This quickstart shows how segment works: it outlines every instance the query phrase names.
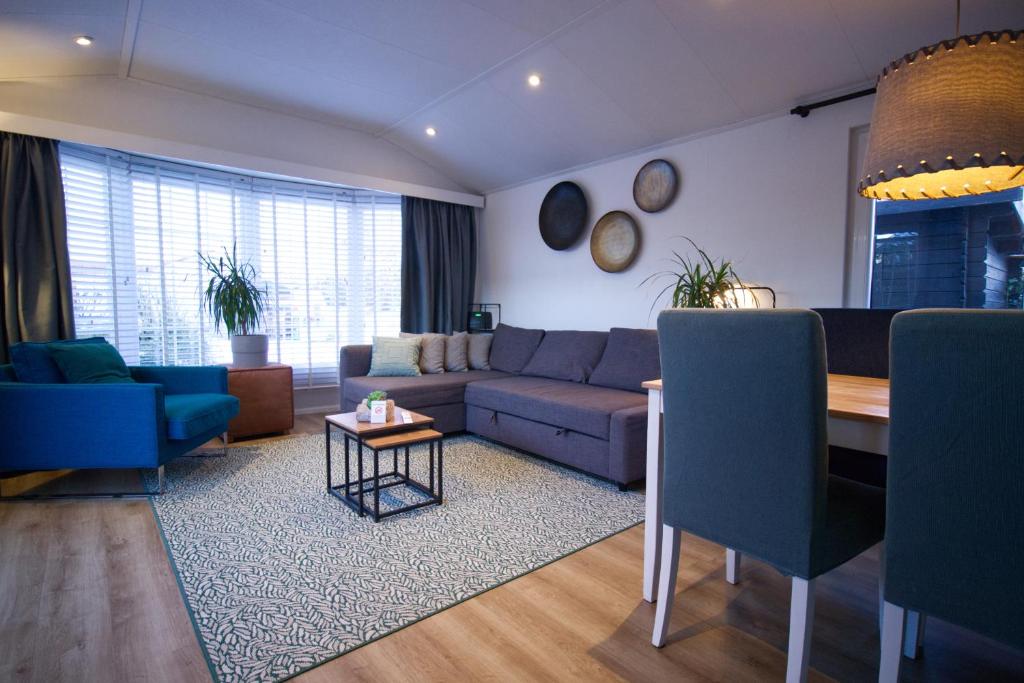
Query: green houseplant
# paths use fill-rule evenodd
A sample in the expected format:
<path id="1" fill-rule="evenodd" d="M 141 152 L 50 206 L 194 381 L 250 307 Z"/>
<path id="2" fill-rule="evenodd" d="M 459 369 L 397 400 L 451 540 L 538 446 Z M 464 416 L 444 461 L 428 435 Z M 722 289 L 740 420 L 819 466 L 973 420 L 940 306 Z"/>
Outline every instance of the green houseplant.
<path id="1" fill-rule="evenodd" d="M 237 256 L 237 243 L 229 254 L 225 247 L 223 256 L 216 258 L 199 254 L 200 259 L 210 277 L 202 296 L 204 306 L 214 320 L 215 329 L 220 330 L 223 325 L 230 337 L 234 367 L 243 368 L 261 367 L 267 364 L 268 339 L 266 335 L 254 333 L 262 323 L 267 293 L 256 284 L 256 271 L 250 262 L 240 263 Z"/>
<path id="2" fill-rule="evenodd" d="M 652 309 L 666 292 L 672 291 L 671 308 L 740 308 L 742 303 L 739 293 L 746 287 L 733 268 L 732 262 L 724 259 L 715 261 L 691 239 L 685 236 L 681 238 L 686 240 L 698 254 L 696 258 L 684 257 L 674 250 L 671 261 L 674 269 L 657 272 L 645 279 L 642 284 L 656 280 L 670 279 L 670 283 L 662 289 L 655 298 Z M 756 298 L 753 298 L 754 306 L 758 305 Z"/>

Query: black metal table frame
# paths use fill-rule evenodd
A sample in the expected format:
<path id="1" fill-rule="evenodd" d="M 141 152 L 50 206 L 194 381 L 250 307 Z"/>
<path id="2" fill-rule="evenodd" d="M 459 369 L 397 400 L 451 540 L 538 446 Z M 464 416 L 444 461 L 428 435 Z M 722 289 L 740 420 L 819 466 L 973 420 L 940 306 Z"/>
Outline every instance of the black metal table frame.
<path id="1" fill-rule="evenodd" d="M 362 517 L 368 515 L 376 522 L 388 517 L 430 505 L 441 505 L 443 501 L 443 436 L 407 446 L 384 449 L 374 449 L 365 444 L 362 438 L 329 421 L 325 421 L 327 490 L 330 494 L 338 498 Z M 406 485 L 427 496 L 427 499 L 398 508 L 380 511 L 380 490 L 398 485 Z M 410 446 L 429 444 L 429 465 L 430 481 L 429 485 L 417 481 L 409 475 Z M 334 485 L 332 473 L 332 425 L 344 434 L 345 472 L 345 484 Z M 390 472 L 380 473 L 380 454 L 381 450 L 393 450 L 393 466 Z M 363 452 L 364 446 L 373 453 L 373 477 L 363 477 Z M 350 444 L 355 441 L 357 453 L 357 477 L 352 479 Z M 404 473 L 399 470 L 399 448 L 404 448 Z M 365 497 L 369 494 L 373 495 L 372 507 L 365 504 Z M 382 484 L 381 480 L 392 476 L 394 480 Z M 437 460 L 435 469 L 435 449 Z"/>

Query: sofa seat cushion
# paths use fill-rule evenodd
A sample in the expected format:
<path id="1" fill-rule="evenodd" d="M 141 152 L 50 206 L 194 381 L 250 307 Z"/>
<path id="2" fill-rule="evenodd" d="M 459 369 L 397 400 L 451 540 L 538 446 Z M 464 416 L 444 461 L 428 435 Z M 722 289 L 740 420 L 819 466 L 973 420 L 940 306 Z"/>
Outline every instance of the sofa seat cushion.
<path id="1" fill-rule="evenodd" d="M 358 404 L 372 391 L 379 390 L 387 392 L 389 398 L 402 408 L 415 409 L 420 407 L 464 402 L 465 387 L 470 382 L 508 377 L 506 373 L 494 371 L 471 371 L 423 375 L 416 377 L 350 377 L 345 379 L 343 395 L 345 400 Z"/>
<path id="2" fill-rule="evenodd" d="M 647 397 L 637 393 L 545 378 L 520 376 L 500 380 L 474 382 L 467 387 L 465 402 L 470 405 L 516 416 L 590 435 L 605 440 L 609 439 L 611 415 L 619 410 L 646 405 Z"/>
<path id="3" fill-rule="evenodd" d="M 233 396 L 226 394 L 200 393 L 202 394 L 186 394 L 168 395 L 164 397 L 164 404 L 167 427 L 167 438 L 171 440 L 187 440 L 219 427 L 226 429 L 228 422 L 239 413 L 239 400 Z"/>

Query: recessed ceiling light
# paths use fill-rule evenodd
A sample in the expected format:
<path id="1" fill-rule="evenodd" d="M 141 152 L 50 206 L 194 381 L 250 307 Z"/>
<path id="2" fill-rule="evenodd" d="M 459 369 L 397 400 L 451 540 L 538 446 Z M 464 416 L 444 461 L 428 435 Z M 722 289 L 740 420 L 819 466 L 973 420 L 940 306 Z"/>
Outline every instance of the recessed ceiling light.
<path id="1" fill-rule="evenodd" d="M 541 82 L 541 78 L 539 74 L 534 73 L 529 75 L 527 79 L 529 86 L 536 88 L 540 86 Z"/>
<path id="2" fill-rule="evenodd" d="M 436 136 L 437 132 L 437 131 L 434 127 L 430 126 L 428 126 L 425 130 L 426 134 L 431 137 L 432 137 Z"/>
<path id="3" fill-rule="evenodd" d="M 81 35 L 74 38 L 74 41 L 77 45 L 85 47 L 86 46 L 90 46 L 93 42 L 93 37 L 85 35 Z"/>

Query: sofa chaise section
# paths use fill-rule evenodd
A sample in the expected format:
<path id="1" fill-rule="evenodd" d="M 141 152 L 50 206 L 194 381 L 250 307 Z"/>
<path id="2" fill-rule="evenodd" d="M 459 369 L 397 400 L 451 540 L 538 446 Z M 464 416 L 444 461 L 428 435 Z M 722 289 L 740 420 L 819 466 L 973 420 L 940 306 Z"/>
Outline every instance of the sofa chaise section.
<path id="1" fill-rule="evenodd" d="M 494 381 L 481 381 L 470 384 L 466 390 L 466 422 L 469 431 L 623 484 L 641 479 L 644 475 L 643 460 L 636 455 L 644 452 L 646 436 L 646 397 L 638 393 L 540 377 L 520 376 Z"/>
<path id="2" fill-rule="evenodd" d="M 339 365 L 340 379 L 340 404 L 342 412 L 351 412 L 371 391 L 382 390 L 401 407 L 426 414 L 435 419 L 434 428 L 447 434 L 466 430 L 464 401 L 465 387 L 471 382 L 511 376 L 497 371 L 472 370 L 464 372 L 449 372 L 408 377 L 367 377 L 370 366 L 372 346 L 368 345 L 352 345 L 341 348 Z"/>

